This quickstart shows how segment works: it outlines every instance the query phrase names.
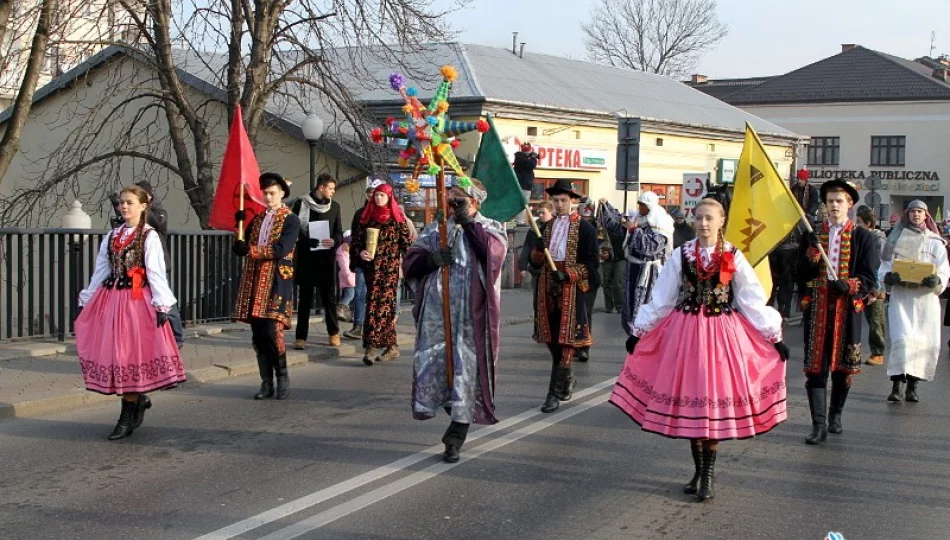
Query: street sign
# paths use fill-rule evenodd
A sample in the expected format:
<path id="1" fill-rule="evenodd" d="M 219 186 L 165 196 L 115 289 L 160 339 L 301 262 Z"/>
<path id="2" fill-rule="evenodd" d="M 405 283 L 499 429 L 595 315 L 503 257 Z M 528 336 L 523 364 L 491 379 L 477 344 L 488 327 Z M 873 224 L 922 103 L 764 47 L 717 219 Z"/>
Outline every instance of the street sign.
<path id="1" fill-rule="evenodd" d="M 881 203 L 881 195 L 874 191 L 868 193 L 865 202 L 871 209 L 878 207 Z"/>
<path id="2" fill-rule="evenodd" d="M 873 174 L 866 179 L 864 183 L 866 189 L 871 190 L 881 190 L 883 186 L 882 179 L 878 176 Z"/>
<path id="3" fill-rule="evenodd" d="M 616 189 L 623 191 L 634 191 L 639 190 L 639 158 L 640 118 L 619 118 L 618 123 L 618 139 L 616 169 Z"/>
<path id="4" fill-rule="evenodd" d="M 706 194 L 707 190 L 707 183 L 710 177 L 710 173 L 683 173 L 683 188 L 682 205 L 684 215 L 688 221 L 694 220 L 695 209 L 698 204 Z"/>

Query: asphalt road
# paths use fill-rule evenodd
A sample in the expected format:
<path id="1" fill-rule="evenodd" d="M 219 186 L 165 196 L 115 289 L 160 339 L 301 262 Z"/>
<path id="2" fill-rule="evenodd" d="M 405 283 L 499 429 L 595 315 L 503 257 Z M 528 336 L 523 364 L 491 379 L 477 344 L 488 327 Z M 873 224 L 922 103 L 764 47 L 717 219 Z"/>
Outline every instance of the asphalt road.
<path id="1" fill-rule="evenodd" d="M 144 426 L 130 438 L 116 443 L 105 440 L 118 414 L 117 403 L 42 418 L 0 422 L 0 538 L 248 538 L 409 539 L 594 538 L 756 538 L 821 539 L 829 531 L 841 531 L 847 539 L 894 538 L 950 538 L 950 496 L 943 488 L 950 452 L 949 377 L 944 359 L 935 382 L 923 385 L 920 404 L 888 404 L 884 398 L 890 388 L 882 367 L 869 367 L 855 382 L 844 415 L 845 432 L 817 448 L 802 444 L 810 426 L 801 370 L 801 329 L 793 326 L 786 339 L 794 353 L 788 365 L 790 421 L 755 440 L 722 443 L 717 464 L 717 498 L 702 505 L 680 491 L 692 470 L 687 443 L 644 433 L 606 401 L 623 359 L 619 315 L 597 314 L 591 364 L 578 366 L 578 396 L 554 415 L 540 414 L 550 364 L 545 349 L 530 340 L 530 324 L 504 327 L 498 401 L 500 425 L 472 430 L 459 465 L 445 465 L 438 458 L 447 417 L 420 423 L 410 417 L 411 368 L 407 350 L 398 362 L 366 368 L 357 357 L 293 369 L 291 401 L 250 401 L 257 382 L 252 378 L 155 394 Z"/>

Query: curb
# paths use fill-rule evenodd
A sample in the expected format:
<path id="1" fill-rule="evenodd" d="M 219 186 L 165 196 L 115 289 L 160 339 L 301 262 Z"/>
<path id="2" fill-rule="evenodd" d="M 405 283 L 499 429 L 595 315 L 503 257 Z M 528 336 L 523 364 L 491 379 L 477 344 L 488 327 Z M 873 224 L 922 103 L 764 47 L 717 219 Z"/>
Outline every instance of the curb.
<path id="1" fill-rule="evenodd" d="M 103 395 L 78 388 L 70 393 L 55 397 L 9 404 L 8 403 L 0 404 L 0 419 L 30 418 L 102 403 L 115 400 L 117 396 Z"/>

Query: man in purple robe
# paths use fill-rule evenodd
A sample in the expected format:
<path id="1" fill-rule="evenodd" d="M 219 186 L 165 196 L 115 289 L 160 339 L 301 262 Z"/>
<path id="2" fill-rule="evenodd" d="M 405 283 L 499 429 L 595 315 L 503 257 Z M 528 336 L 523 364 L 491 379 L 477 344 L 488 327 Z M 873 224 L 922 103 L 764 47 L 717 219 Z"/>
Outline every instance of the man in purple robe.
<path id="1" fill-rule="evenodd" d="M 413 418 L 421 420 L 433 418 L 441 408 L 451 416 L 451 422 L 442 440 L 445 445 L 444 460 L 453 464 L 460 459 L 460 451 L 471 423 L 496 424 L 494 400 L 499 337 L 501 273 L 507 249 L 507 237 L 500 223 L 482 216 L 478 211 L 488 194 L 480 181 L 471 178 L 470 183 L 461 180 L 448 192 L 451 215 L 446 224 L 449 231 L 449 247 L 440 248 L 438 223 L 430 223 L 417 238 L 404 259 L 404 275 L 417 296 L 413 312 L 417 331 L 413 361 Z M 449 303 L 453 365 L 452 385 L 447 378 L 441 271 L 448 265 L 450 274 Z"/>

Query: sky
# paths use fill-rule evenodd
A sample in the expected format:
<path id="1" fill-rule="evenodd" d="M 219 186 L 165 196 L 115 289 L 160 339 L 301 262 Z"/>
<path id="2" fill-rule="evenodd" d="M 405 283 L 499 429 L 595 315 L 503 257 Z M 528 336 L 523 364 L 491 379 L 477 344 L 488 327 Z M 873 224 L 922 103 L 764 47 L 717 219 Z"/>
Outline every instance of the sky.
<path id="1" fill-rule="evenodd" d="M 800 0 L 793 2 L 742 0 L 718 0 L 718 18 L 728 26 L 729 33 L 716 48 L 701 57 L 696 72 L 714 78 L 765 76 L 783 74 L 841 52 L 841 44 L 854 43 L 886 53 L 911 59 L 930 54 L 932 32 L 936 31 L 936 55 L 950 52 L 950 28 L 939 24 L 950 16 L 950 3 L 946 0 Z M 513 31 L 519 32 L 518 42 L 526 42 L 525 51 L 582 59 L 587 58 L 580 26 L 598 0 L 469 0 L 468 6 L 449 16 L 450 24 L 459 34 L 457 39 L 462 42 L 511 48 Z M 447 8 L 455 5 L 456 0 L 435 0 L 436 7 Z"/>

